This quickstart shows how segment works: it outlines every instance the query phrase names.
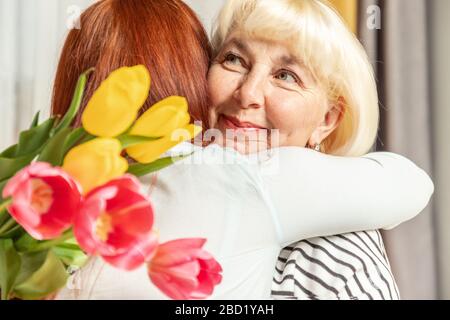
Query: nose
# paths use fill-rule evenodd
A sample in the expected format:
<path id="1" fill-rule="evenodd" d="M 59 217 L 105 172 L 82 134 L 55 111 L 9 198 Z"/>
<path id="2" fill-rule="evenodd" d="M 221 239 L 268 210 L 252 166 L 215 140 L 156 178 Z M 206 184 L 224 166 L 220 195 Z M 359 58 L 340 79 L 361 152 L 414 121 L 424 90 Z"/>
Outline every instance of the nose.
<path id="1" fill-rule="evenodd" d="M 234 92 L 234 97 L 238 102 L 241 107 L 245 109 L 250 108 L 259 108 L 264 106 L 265 100 L 265 95 L 264 91 L 265 79 L 264 72 L 256 70 L 252 70 L 244 76 L 240 85 Z"/>

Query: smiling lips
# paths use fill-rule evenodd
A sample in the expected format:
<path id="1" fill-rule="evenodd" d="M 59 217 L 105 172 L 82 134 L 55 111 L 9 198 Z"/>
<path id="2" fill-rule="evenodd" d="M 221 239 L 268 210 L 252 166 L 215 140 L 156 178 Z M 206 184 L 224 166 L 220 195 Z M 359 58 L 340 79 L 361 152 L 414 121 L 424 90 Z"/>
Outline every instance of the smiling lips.
<path id="1" fill-rule="evenodd" d="M 222 120 L 226 128 L 232 129 L 253 130 L 267 130 L 267 128 L 258 125 L 250 122 L 243 122 L 236 118 L 236 117 L 224 115 L 225 114 L 221 114 L 220 117 Z"/>

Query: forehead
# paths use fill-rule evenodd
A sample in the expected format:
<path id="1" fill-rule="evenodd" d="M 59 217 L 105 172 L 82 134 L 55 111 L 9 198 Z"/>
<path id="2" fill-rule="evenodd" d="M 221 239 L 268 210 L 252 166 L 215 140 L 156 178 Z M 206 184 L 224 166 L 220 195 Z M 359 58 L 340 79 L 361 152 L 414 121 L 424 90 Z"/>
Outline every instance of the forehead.
<path id="1" fill-rule="evenodd" d="M 236 48 L 244 53 L 258 55 L 256 54 L 264 55 L 269 54 L 271 59 L 276 59 L 276 62 L 289 65 L 293 65 L 296 64 L 303 67 L 306 67 L 302 59 L 296 55 L 287 43 L 270 39 L 266 39 L 259 37 L 254 37 L 239 33 L 232 33 L 225 41 L 222 49 L 226 49 L 232 47 Z"/>

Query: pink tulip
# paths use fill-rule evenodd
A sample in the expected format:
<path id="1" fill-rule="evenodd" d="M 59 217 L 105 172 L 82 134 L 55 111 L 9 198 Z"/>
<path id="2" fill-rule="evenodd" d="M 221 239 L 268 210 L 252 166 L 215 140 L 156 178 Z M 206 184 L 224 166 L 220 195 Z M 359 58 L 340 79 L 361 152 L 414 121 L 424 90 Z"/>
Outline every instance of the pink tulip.
<path id="1" fill-rule="evenodd" d="M 43 240 L 57 238 L 63 232 L 69 228 L 78 209 L 81 199 L 81 193 L 80 188 L 76 182 L 64 171 L 47 163 L 41 162 L 35 162 L 24 168 L 8 181 L 3 191 L 2 198 L 12 197 L 12 202 L 8 208 L 11 215 L 31 236 L 39 240 Z"/>
<path id="2" fill-rule="evenodd" d="M 219 263 L 209 253 L 202 249 L 206 239 L 180 239 L 167 242 L 159 246 L 156 253 L 148 265 L 148 273 L 150 278 L 155 285 L 170 298 L 179 300 L 194 299 L 202 299 L 206 298 L 212 294 L 215 286 L 221 282 L 222 278 L 222 269 Z"/>
<path id="3" fill-rule="evenodd" d="M 81 248 L 89 254 L 102 256 L 104 260 L 116 267 L 127 270 L 132 270 L 140 266 L 152 256 L 157 246 L 157 238 L 152 231 L 153 221 L 153 208 L 148 198 L 141 193 L 139 181 L 134 176 L 124 175 L 90 191 L 86 196 L 81 208 L 74 221 L 74 234 Z"/>

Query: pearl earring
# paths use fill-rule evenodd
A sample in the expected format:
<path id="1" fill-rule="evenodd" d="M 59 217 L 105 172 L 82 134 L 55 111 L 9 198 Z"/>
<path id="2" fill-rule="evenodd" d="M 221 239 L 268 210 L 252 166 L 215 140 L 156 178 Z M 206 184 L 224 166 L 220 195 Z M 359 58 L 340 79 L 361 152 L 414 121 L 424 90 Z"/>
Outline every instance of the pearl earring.
<path id="1" fill-rule="evenodd" d="M 321 147 L 320 143 L 316 143 L 314 146 L 314 150 L 318 152 L 320 152 L 321 148 Z"/>
<path id="2" fill-rule="evenodd" d="M 320 152 L 321 150 L 321 145 L 320 143 L 316 143 L 315 145 L 314 143 L 314 146 L 309 145 L 308 147 L 311 149 L 316 150 L 314 151 Z"/>

